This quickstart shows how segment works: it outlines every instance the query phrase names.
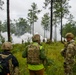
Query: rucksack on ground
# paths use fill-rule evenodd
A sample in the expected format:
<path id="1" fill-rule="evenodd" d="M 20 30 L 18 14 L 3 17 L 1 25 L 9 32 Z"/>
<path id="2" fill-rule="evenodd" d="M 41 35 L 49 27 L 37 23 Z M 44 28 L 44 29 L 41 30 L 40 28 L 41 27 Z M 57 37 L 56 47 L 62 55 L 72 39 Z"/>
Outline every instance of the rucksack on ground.
<path id="1" fill-rule="evenodd" d="M 28 46 L 27 55 L 27 62 L 28 64 L 32 64 L 34 65 L 37 64 L 35 65 L 40 64 L 43 62 L 40 60 L 40 46 L 38 45 L 34 45 L 32 44 Z"/>
<path id="2" fill-rule="evenodd" d="M 9 73 L 10 69 L 9 71 L 9 61 L 12 57 L 12 55 L 6 55 L 0 54 L 0 75 L 7 75 L 5 74 Z"/>

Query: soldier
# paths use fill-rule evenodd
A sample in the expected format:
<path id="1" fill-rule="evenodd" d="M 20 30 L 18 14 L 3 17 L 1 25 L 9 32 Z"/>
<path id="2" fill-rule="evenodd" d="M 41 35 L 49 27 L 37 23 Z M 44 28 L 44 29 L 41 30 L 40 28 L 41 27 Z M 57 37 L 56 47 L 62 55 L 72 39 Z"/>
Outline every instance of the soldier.
<path id="1" fill-rule="evenodd" d="M 27 62 L 30 75 L 44 75 L 44 66 L 42 62 L 42 61 L 46 59 L 45 53 L 43 48 L 40 44 L 40 36 L 41 35 L 37 34 L 33 36 L 32 39 L 33 43 L 27 46 L 22 55 L 23 58 L 27 58 Z"/>
<path id="2" fill-rule="evenodd" d="M 76 47 L 73 39 L 74 37 L 75 36 L 71 33 L 67 33 L 65 36 L 65 37 L 67 41 L 64 46 L 64 48 L 61 52 L 61 54 L 64 58 L 64 69 L 65 75 L 74 75 L 73 72 L 73 68 L 74 62 L 75 64 L 74 58 L 76 54 Z"/>
<path id="3" fill-rule="evenodd" d="M 17 60 L 10 51 L 11 51 L 13 47 L 12 46 L 11 42 L 4 42 L 2 45 L 2 50 L 4 51 L 0 52 L 0 75 L 19 75 L 19 67 L 18 69 L 19 65 L 19 64 Z M 2 69 L 1 71 L 1 67 L 2 65 Z"/>

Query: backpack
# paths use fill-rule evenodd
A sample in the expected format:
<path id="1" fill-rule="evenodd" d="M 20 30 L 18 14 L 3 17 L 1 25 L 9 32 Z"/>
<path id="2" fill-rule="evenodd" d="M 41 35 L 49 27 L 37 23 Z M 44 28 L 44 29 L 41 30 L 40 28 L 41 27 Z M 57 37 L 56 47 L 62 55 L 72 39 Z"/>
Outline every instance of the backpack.
<path id="1" fill-rule="evenodd" d="M 9 61 L 12 57 L 11 53 L 10 55 L 8 55 L 0 54 L 0 75 L 7 75 L 7 73 L 10 73 L 9 66 Z M 4 56 L 6 57 L 3 57 Z"/>
<path id="2" fill-rule="evenodd" d="M 42 63 L 42 61 L 40 59 L 40 46 L 38 45 L 34 45 L 32 44 L 28 46 L 27 55 L 27 63 L 30 64 L 37 65 Z"/>

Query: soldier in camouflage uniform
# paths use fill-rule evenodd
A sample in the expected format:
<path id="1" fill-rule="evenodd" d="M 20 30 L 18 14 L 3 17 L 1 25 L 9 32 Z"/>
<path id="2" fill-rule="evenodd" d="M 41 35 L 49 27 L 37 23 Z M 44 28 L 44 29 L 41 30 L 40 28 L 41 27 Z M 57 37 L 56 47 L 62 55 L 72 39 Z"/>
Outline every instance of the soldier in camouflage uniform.
<path id="1" fill-rule="evenodd" d="M 67 41 L 64 46 L 64 48 L 61 52 L 61 53 L 64 58 L 64 69 L 65 75 L 74 75 L 73 72 L 73 66 L 75 63 L 75 59 L 74 58 L 76 54 L 76 47 L 73 39 L 74 37 L 75 36 L 71 33 L 67 33 L 65 36 L 65 37 Z"/>
<path id="2" fill-rule="evenodd" d="M 30 75 L 44 75 L 44 66 L 43 64 L 42 61 L 46 59 L 45 53 L 43 47 L 40 45 L 40 35 L 39 34 L 36 34 L 32 37 L 32 41 L 34 42 L 26 47 L 26 49 L 24 51 L 22 55 L 23 58 L 27 58 L 27 65 L 28 65 L 29 73 L 30 73 Z M 36 47 L 34 51 L 33 48 Z M 33 46 L 35 46 L 33 47 Z M 38 49 L 39 48 L 39 50 Z"/>
<path id="3" fill-rule="evenodd" d="M 0 74 L 1 75 L 19 75 L 19 70 L 18 66 L 19 68 L 19 64 L 16 58 L 15 59 L 15 55 L 14 57 L 12 53 L 11 52 L 11 51 L 13 47 L 11 42 L 4 42 L 2 45 L 2 50 L 4 51 L 0 52 L 0 56 L 3 58 L 5 58 L 9 56 L 10 54 L 12 56 L 10 60 L 9 61 L 9 69 L 6 69 L 8 70 L 4 72 L 7 74 Z M 7 72 L 9 73 L 6 73 Z"/>

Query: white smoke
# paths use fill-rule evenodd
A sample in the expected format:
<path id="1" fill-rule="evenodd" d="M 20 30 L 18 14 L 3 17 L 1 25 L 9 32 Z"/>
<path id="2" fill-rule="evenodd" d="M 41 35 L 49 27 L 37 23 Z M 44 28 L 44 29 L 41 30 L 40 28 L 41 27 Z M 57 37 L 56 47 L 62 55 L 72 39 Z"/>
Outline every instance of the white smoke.
<path id="1" fill-rule="evenodd" d="M 26 42 L 30 41 L 31 43 L 32 39 L 32 34 L 28 33 L 25 33 L 25 34 L 19 37 L 14 35 L 14 34 L 11 35 L 12 39 L 12 43 L 16 44 L 17 43 L 22 43 L 22 39 L 25 43 Z M 2 33 L 1 34 L 5 39 L 6 42 L 8 40 L 7 36 L 7 32 Z M 40 34 L 41 41 L 44 39 Z M 34 33 L 37 34 L 38 34 L 38 32 Z M 46 38 L 45 39 L 46 41 Z"/>

